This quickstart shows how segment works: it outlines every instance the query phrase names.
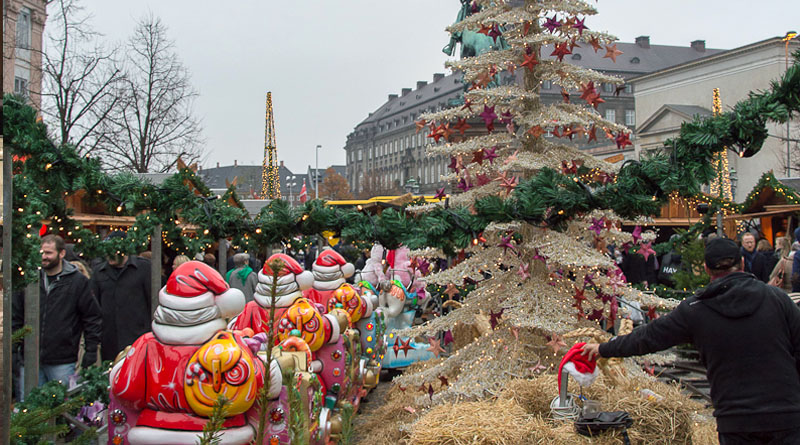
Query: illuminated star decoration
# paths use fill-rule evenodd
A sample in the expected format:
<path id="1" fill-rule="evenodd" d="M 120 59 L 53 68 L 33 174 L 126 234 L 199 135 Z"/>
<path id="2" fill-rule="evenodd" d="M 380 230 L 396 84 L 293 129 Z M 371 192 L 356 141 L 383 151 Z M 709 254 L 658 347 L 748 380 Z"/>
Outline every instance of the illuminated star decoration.
<path id="1" fill-rule="evenodd" d="M 452 128 L 456 130 L 463 136 L 466 130 L 472 127 L 467 123 L 465 117 L 464 119 L 460 119 Z"/>
<path id="2" fill-rule="evenodd" d="M 492 330 L 496 329 L 500 319 L 502 318 L 502 313 L 503 315 L 504 310 L 502 307 L 499 312 L 495 313 L 495 312 L 490 311 L 490 323 Z"/>
<path id="3" fill-rule="evenodd" d="M 547 369 L 547 367 L 541 364 L 541 360 L 540 360 L 532 367 L 528 368 L 531 373 L 537 373 L 543 371 Z"/>
<path id="4" fill-rule="evenodd" d="M 650 255 L 655 255 L 655 251 L 653 250 L 651 246 L 652 242 L 648 242 L 646 243 L 642 243 L 642 244 L 638 252 L 640 254 L 645 258 L 645 261 L 647 261 Z"/>
<path id="5" fill-rule="evenodd" d="M 522 262 L 524 263 L 521 263 L 517 272 L 517 274 L 521 277 L 522 281 L 524 281 L 528 279 L 531 275 L 529 271 L 529 263 L 528 263 Z"/>
<path id="6" fill-rule="evenodd" d="M 418 269 L 422 274 L 424 276 L 428 275 L 428 274 L 430 270 L 430 263 L 424 258 L 419 258 L 417 264 Z"/>
<path id="7" fill-rule="evenodd" d="M 528 68 L 531 71 L 533 71 L 535 66 L 539 63 L 535 52 L 530 53 L 532 54 L 524 55 L 524 60 L 522 64 L 520 66 Z"/>
<path id="8" fill-rule="evenodd" d="M 564 42 L 557 45 L 554 50 L 551 54 L 551 56 L 556 56 L 559 61 L 563 61 L 564 56 L 572 53 L 570 49 L 567 47 L 568 43 Z"/>
<path id="9" fill-rule="evenodd" d="M 555 15 L 551 18 L 548 18 L 542 26 L 547 29 L 550 33 L 554 33 L 555 30 L 561 27 L 561 22 L 557 19 L 557 15 Z"/>
<path id="10" fill-rule="evenodd" d="M 491 29 L 488 33 L 487 35 L 493 38 L 494 43 L 496 43 L 497 37 L 501 37 L 502 33 L 498 25 L 494 24 Z"/>
<path id="11" fill-rule="evenodd" d="M 604 228 L 604 218 L 597 219 L 593 217 L 592 218 L 592 223 L 588 230 L 590 230 L 594 231 L 599 236 L 601 232 Z"/>
<path id="12" fill-rule="evenodd" d="M 434 197 L 434 199 L 442 200 L 445 199 L 446 195 L 445 188 L 446 190 L 446 186 L 443 187 L 437 190 L 436 194 Z"/>
<path id="13" fill-rule="evenodd" d="M 484 150 L 483 156 L 483 159 L 491 164 L 493 164 L 495 159 L 499 156 L 496 153 L 497 147 L 494 147 Z"/>
<path id="14" fill-rule="evenodd" d="M 472 163 L 476 163 L 480 165 L 482 165 L 484 158 L 484 154 L 482 149 L 481 149 L 474 152 L 473 153 L 473 157 L 471 161 Z"/>
<path id="15" fill-rule="evenodd" d="M 562 347 L 566 347 L 566 345 L 557 334 L 553 334 L 550 341 L 545 344 L 552 349 L 554 353 L 558 353 Z"/>
<path id="16" fill-rule="evenodd" d="M 401 346 L 398 347 L 398 349 L 403 351 L 405 356 L 406 357 L 407 357 L 408 351 L 414 349 L 414 347 L 410 346 L 410 344 L 411 338 L 409 338 L 404 341 L 400 341 Z M 398 352 L 396 350 L 396 355 L 398 355 L 399 356 Z"/>
<path id="17" fill-rule="evenodd" d="M 424 119 L 421 120 L 415 123 L 416 127 L 416 133 L 418 133 L 427 126 L 427 121 Z"/>
<path id="18" fill-rule="evenodd" d="M 465 179 L 467 178 L 461 178 L 456 186 L 460 189 L 465 192 L 470 190 L 473 186 Z"/>
<path id="19" fill-rule="evenodd" d="M 623 52 L 618 50 L 617 47 L 616 42 L 615 44 L 611 46 L 605 45 L 606 53 L 603 57 L 604 58 L 610 58 L 615 63 L 618 56 L 623 54 Z"/>
<path id="20" fill-rule="evenodd" d="M 632 237 L 634 243 L 638 243 L 642 238 L 641 237 L 642 229 L 638 224 L 631 233 Z"/>
<path id="21" fill-rule="evenodd" d="M 460 293 L 456 286 L 452 283 L 449 283 L 446 288 L 447 289 L 443 292 L 449 296 L 449 299 L 451 299 L 456 295 Z"/>
<path id="22" fill-rule="evenodd" d="M 596 132 L 596 128 L 593 124 L 589 132 L 588 133 L 588 141 L 586 142 L 597 141 Z"/>
<path id="23" fill-rule="evenodd" d="M 599 41 L 596 37 L 592 37 L 589 42 L 592 46 L 594 50 L 595 54 L 599 49 L 602 49 L 602 46 Z"/>
<path id="24" fill-rule="evenodd" d="M 435 357 L 439 357 L 440 352 L 441 353 L 446 352 L 440 345 L 440 340 L 434 337 L 430 337 L 432 338 L 429 338 L 429 342 L 430 346 L 425 350 L 432 352 Z"/>
<path id="25" fill-rule="evenodd" d="M 494 110 L 495 106 L 489 107 L 484 104 L 484 110 L 479 116 L 483 119 L 486 125 L 488 131 L 490 132 L 494 130 L 494 121 L 497 117 L 497 116 Z"/>
<path id="26" fill-rule="evenodd" d="M 537 125 L 535 125 L 528 130 L 527 133 L 531 135 L 535 138 L 537 138 L 541 136 L 545 133 L 545 131 L 541 126 Z"/>
<path id="27" fill-rule="evenodd" d="M 583 19 L 576 19 L 574 25 L 573 23 L 572 28 L 576 29 L 579 31 L 579 35 L 583 36 L 582 35 L 583 31 L 588 29 L 589 28 L 584 25 L 585 18 Z"/>
<path id="28" fill-rule="evenodd" d="M 513 252 L 517 252 L 515 246 L 511 243 L 512 239 L 512 235 L 508 235 L 501 238 L 501 241 L 499 245 L 498 243 L 498 247 L 503 247 L 504 249 L 504 255 L 506 254 L 508 249 L 510 248 Z"/>
<path id="29" fill-rule="evenodd" d="M 617 146 L 620 149 L 624 148 L 629 145 L 633 145 L 631 141 L 630 142 L 629 134 L 624 132 L 621 132 L 617 134 L 617 135 L 614 139 Z"/>
<path id="30" fill-rule="evenodd" d="M 517 177 L 513 176 L 509 178 L 505 176 L 505 172 L 501 177 L 501 186 L 505 189 L 506 197 L 514 190 L 518 183 Z"/>

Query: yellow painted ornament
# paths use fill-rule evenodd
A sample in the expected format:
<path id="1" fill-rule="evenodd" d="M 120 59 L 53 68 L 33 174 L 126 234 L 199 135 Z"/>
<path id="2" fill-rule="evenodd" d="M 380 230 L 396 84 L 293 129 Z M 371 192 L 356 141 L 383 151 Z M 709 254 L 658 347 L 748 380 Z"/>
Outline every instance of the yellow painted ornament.
<path id="1" fill-rule="evenodd" d="M 227 408 L 227 417 L 244 413 L 251 408 L 256 399 L 258 378 L 252 356 L 236 339 L 231 331 L 220 331 L 193 354 L 187 365 L 184 387 L 186 399 L 193 412 L 200 416 L 209 417 L 212 413 L 214 404 L 220 394 L 230 402 Z"/>
<path id="2" fill-rule="evenodd" d="M 331 247 L 335 246 L 339 243 L 340 239 L 335 237 L 334 238 L 335 233 L 331 231 L 324 231 L 320 233 L 324 236 L 328 243 Z"/>

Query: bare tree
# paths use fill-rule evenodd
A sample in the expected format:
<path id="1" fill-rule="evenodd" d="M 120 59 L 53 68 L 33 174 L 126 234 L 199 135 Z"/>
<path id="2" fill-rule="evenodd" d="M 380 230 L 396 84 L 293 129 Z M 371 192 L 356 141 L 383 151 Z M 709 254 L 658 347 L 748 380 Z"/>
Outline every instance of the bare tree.
<path id="1" fill-rule="evenodd" d="M 174 47 L 174 42 L 167 37 L 167 28 L 159 18 L 149 15 L 139 20 L 132 36 L 126 45 L 127 63 L 124 92 L 119 112 L 114 114 L 110 120 L 115 131 L 113 135 L 107 135 L 102 142 L 104 149 L 104 161 L 111 169 L 124 169 L 136 172 L 165 172 L 173 168 L 180 156 L 188 164 L 199 160 L 202 155 L 201 123 L 194 117 L 193 106 L 198 94 L 191 84 L 189 72 L 180 61 Z"/>
<path id="2" fill-rule="evenodd" d="M 98 141 L 104 138 L 102 132 L 107 130 L 106 119 L 120 103 L 120 88 L 123 75 L 116 59 L 118 48 L 107 47 L 101 43 L 99 34 L 92 29 L 89 23 L 90 18 L 76 0 L 58 0 L 50 4 L 54 9 L 49 22 L 46 49 L 43 54 L 43 75 L 42 110 L 44 115 L 52 121 L 56 139 L 62 143 L 72 143 L 82 155 L 92 153 L 97 147 Z"/>

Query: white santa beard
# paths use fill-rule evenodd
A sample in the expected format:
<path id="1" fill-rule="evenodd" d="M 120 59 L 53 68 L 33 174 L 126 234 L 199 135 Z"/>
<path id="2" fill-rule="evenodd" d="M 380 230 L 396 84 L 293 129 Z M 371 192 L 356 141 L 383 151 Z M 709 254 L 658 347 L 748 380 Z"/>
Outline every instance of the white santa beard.
<path id="1" fill-rule="evenodd" d="M 226 329 L 226 323 L 224 319 L 219 318 L 204 323 L 192 326 L 176 326 L 161 324 L 153 321 L 151 325 L 153 333 L 160 342 L 173 345 L 201 345 L 210 339 L 214 334 L 220 330 Z"/>
<path id="2" fill-rule="evenodd" d="M 573 362 L 568 362 L 563 366 L 563 370 L 567 371 L 576 381 L 581 387 L 586 387 L 591 385 L 599 375 L 599 370 L 597 366 L 592 373 L 582 373 L 578 371 Z"/>

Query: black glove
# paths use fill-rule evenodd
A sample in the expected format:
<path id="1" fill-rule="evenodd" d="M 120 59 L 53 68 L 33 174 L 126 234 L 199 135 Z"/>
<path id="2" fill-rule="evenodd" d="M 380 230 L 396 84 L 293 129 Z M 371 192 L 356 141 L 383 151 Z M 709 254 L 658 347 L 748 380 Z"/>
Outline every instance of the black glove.
<path id="1" fill-rule="evenodd" d="M 86 350 L 83 356 L 81 367 L 84 369 L 88 368 L 96 364 L 97 360 L 97 349 L 91 350 Z"/>

